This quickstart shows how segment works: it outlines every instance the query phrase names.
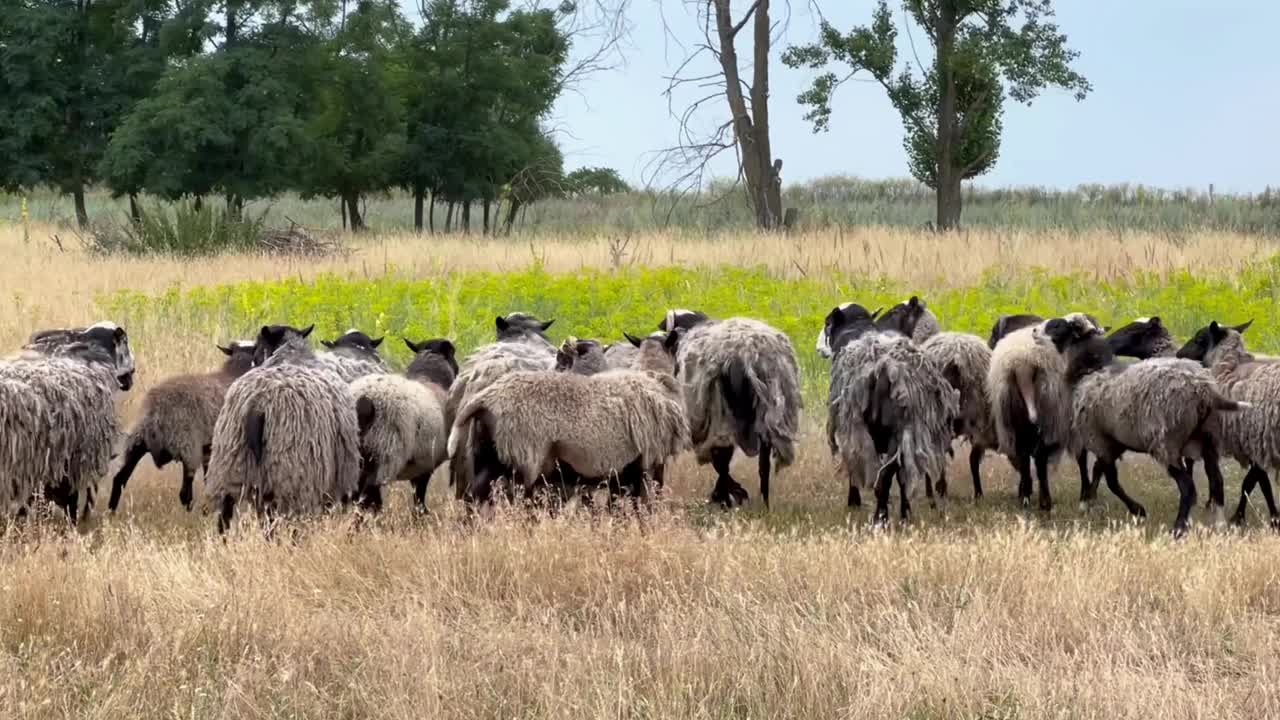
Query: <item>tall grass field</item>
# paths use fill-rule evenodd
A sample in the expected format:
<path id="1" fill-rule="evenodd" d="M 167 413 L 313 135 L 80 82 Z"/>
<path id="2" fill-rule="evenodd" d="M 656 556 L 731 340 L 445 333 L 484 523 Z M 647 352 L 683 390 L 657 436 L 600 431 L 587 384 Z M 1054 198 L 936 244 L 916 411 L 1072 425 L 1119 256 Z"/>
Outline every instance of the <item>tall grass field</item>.
<path id="1" fill-rule="evenodd" d="M 222 540 L 212 517 L 184 511 L 177 501 L 180 472 L 142 462 L 113 517 L 101 507 L 75 532 L 49 517 L 4 525 L 0 533 L 0 717 L 7 718 L 1255 718 L 1280 716 L 1280 540 L 1255 508 L 1245 529 L 1214 529 L 1201 502 L 1188 538 L 1169 538 L 1177 493 L 1164 472 L 1142 457 L 1126 458 L 1120 473 L 1150 516 L 1136 525 L 1104 489 L 1098 507 L 1081 512 L 1073 463 L 1056 468 L 1052 514 L 1019 508 L 1011 464 L 991 454 L 984 465 L 985 498 L 972 500 L 963 449 L 949 468 L 951 497 L 935 508 L 918 500 L 913 521 L 873 530 L 867 508 L 850 514 L 824 436 L 828 364 L 813 349 L 824 315 L 846 300 L 873 307 L 920 295 L 948 329 L 987 335 L 1001 313 L 1088 311 L 1108 325 L 1157 314 L 1183 339 L 1211 319 L 1254 323 L 1246 338 L 1256 352 L 1280 352 L 1280 327 L 1273 318 L 1280 287 L 1280 257 L 1268 235 L 1222 228 L 1130 229 L 983 227 L 941 237 L 903 223 L 802 229 L 787 235 L 649 228 L 630 233 L 539 230 L 508 239 L 384 232 L 344 240 L 348 252 L 310 259 L 227 253 L 203 259 L 98 257 L 83 250 L 54 219 L 37 216 L 32 228 L 0 223 L 0 343 L 15 351 L 33 329 L 112 319 L 127 328 L 137 360 L 137 382 L 118 408 L 127 425 L 136 419 L 146 391 L 167 376 L 217 367 L 216 343 L 250 336 L 264 323 L 312 324 L 327 339 L 353 326 L 382 337 L 391 365 L 402 368 L 409 354 L 401 339 L 451 338 L 463 355 L 492 337 L 494 316 L 521 309 L 555 321 L 550 334 L 613 341 L 652 330 L 670 306 L 764 319 L 790 336 L 800 358 L 806 407 L 798 462 L 775 477 L 769 511 L 756 498 L 754 462 L 740 458 L 733 472 L 753 495 L 748 506 L 728 513 L 705 505 L 715 474 L 685 457 L 667 471 L 667 491 L 644 520 L 571 510 L 553 519 L 505 509 L 484 523 L 464 523 L 443 469 L 432 480 L 426 517 L 411 512 L 410 487 L 394 486 L 385 515 L 358 526 L 350 513 L 300 523 L 285 539 L 265 540 L 249 514 Z M 1226 462 L 1228 504 L 1237 498 L 1242 471 Z"/>

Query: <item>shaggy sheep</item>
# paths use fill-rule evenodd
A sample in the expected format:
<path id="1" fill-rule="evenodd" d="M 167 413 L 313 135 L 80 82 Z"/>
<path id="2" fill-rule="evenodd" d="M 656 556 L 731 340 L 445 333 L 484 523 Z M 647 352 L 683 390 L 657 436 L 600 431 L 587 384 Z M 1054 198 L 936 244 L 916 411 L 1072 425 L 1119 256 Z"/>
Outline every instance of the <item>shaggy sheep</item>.
<path id="1" fill-rule="evenodd" d="M 495 318 L 496 342 L 479 348 L 470 355 L 462 366 L 450 390 L 445 413 L 446 424 L 451 427 L 459 409 L 463 403 L 505 375 L 518 371 L 549 371 L 554 369 L 556 361 L 556 350 L 546 339 L 545 332 L 555 320 L 542 322 L 527 314 L 518 312 Z M 450 457 L 450 484 L 454 486 L 456 499 L 466 499 L 466 492 L 472 481 L 473 473 L 469 456 Z"/>
<path id="2" fill-rule="evenodd" d="M 956 420 L 953 437 L 964 437 L 970 445 L 969 466 L 972 478 L 975 498 L 983 497 L 980 470 L 985 451 L 995 449 L 999 446 L 986 389 L 987 380 L 991 359 L 991 351 L 979 336 L 960 333 L 943 332 L 935 335 L 921 345 L 921 352 L 934 362 L 946 378 L 959 393 L 959 414 Z M 938 494 L 945 497 L 947 486 L 945 467 L 938 481 Z"/>
<path id="3" fill-rule="evenodd" d="M 449 456 L 470 455 L 476 471 L 468 496 L 480 499 L 488 498 L 493 483 L 504 476 L 530 494 L 537 483 L 566 465 L 572 478 L 608 478 L 616 475 L 621 486 L 638 498 L 648 497 L 644 475 L 688 446 L 689 429 L 680 398 L 680 387 L 675 378 L 673 354 L 679 334 L 671 331 L 662 342 L 649 339 L 642 344 L 638 369 L 609 371 L 586 376 L 573 373 L 519 372 L 508 374 L 468 400 L 461 408 L 450 432 Z"/>
<path id="4" fill-rule="evenodd" d="M 360 463 L 359 438 L 355 402 L 348 385 L 327 363 L 318 360 L 305 339 L 312 329 L 299 330 L 285 326 L 263 326 L 255 342 L 255 367 L 230 385 L 215 425 L 204 506 L 219 508 L 219 531 L 228 528 L 239 500 L 251 500 L 260 520 L 312 512 L 352 498 L 358 486 Z"/>
<path id="5" fill-rule="evenodd" d="M 1223 479 L 1219 471 L 1217 447 L 1212 432 L 1216 416 L 1249 406 L 1222 396 L 1211 374 L 1197 363 L 1187 360 L 1161 358 L 1137 362 L 1124 367 L 1116 364 L 1109 344 L 1095 327 L 1056 318 L 1032 329 L 1038 343 L 1054 349 L 1065 357 L 1064 378 L 1072 393 L 1072 412 L 1077 441 L 1094 453 L 1108 480 L 1109 487 L 1135 515 L 1145 516 L 1145 510 L 1125 495 L 1115 482 L 1117 462 L 1126 451 L 1144 452 L 1163 465 L 1180 490 L 1180 505 L 1172 528 L 1176 537 L 1185 533 L 1196 491 L 1190 474 L 1183 462 L 1183 457 L 1203 457 L 1216 517 L 1222 519 Z"/>
<path id="6" fill-rule="evenodd" d="M 142 415 L 126 438 L 123 462 L 114 478 L 108 506 L 111 513 L 117 510 L 122 493 L 138 462 L 149 453 L 156 467 L 161 469 L 176 458 L 182 466 L 182 481 L 179 497 L 180 503 L 190 511 L 193 500 L 193 482 L 197 468 L 203 468 L 206 479 L 214 427 L 228 387 L 252 367 L 254 348 L 253 341 L 239 341 L 218 349 L 227 356 L 221 368 L 213 373 L 185 375 L 169 378 L 150 389 L 143 400 Z"/>
<path id="7" fill-rule="evenodd" d="M 1280 364 L 1272 358 L 1258 357 L 1246 351 L 1242 335 L 1250 326 L 1252 321 L 1233 327 L 1221 326 L 1216 321 L 1199 330 L 1178 352 L 1178 357 L 1201 362 L 1209 368 L 1226 394 L 1236 400 L 1248 402 L 1252 407 L 1246 411 L 1220 416 L 1215 434 L 1223 454 L 1233 458 L 1248 470 L 1242 484 L 1241 496 L 1231 522 L 1242 525 L 1246 519 L 1248 500 L 1255 486 L 1260 486 L 1269 513 L 1271 525 L 1280 529 L 1280 518 L 1268 473 L 1280 467 Z"/>
<path id="8" fill-rule="evenodd" d="M 405 344 L 416 354 L 404 376 L 390 374 L 368 375 L 351 383 L 351 391 L 356 400 L 362 462 L 359 499 L 362 506 L 377 513 L 382 507 L 382 487 L 398 478 L 413 482 L 415 507 L 425 511 L 425 499 L 429 481 L 435 469 L 447 459 L 447 427 L 444 420 L 444 407 L 449 389 L 458 370 L 453 343 L 442 339 L 414 343 L 406 339 Z"/>
<path id="9" fill-rule="evenodd" d="M 849 304 L 833 309 L 825 320 L 834 354 L 829 394 L 827 432 L 829 446 L 848 482 L 850 507 L 860 505 L 859 486 L 865 486 L 873 476 L 876 499 L 875 521 L 887 522 L 889 491 L 896 476 L 899 485 L 902 519 L 909 517 L 909 497 L 915 482 L 942 476 L 959 411 L 960 395 L 938 365 L 908 336 L 895 331 L 878 331 L 873 325 L 872 315 L 859 305 Z"/>
<path id="10" fill-rule="evenodd" d="M 321 343 L 328 351 L 316 354 L 316 359 L 325 364 L 347 382 L 352 382 L 358 378 L 373 374 L 385 374 L 387 369 L 377 350 L 384 338 L 373 339 L 364 333 L 354 328 L 332 341 L 322 340 Z"/>
<path id="11" fill-rule="evenodd" d="M 678 343 L 677 365 L 698 464 L 712 463 L 718 478 L 710 500 L 728 506 L 748 500 L 747 491 L 730 476 L 730 464 L 737 446 L 749 457 L 758 457 L 761 496 L 767 508 L 772 459 L 779 468 L 790 465 L 794 459 L 802 404 L 797 357 L 788 336 L 761 322 L 744 318 L 711 321 L 704 313 L 672 309 L 658 325 L 663 333 L 683 329 L 686 334 Z"/>
<path id="12" fill-rule="evenodd" d="M 98 482 L 105 473 L 120 432 L 115 410 L 115 392 L 130 389 L 135 366 L 125 330 L 111 323 L 99 323 L 90 327 L 45 331 L 34 334 L 20 357 L 0 362 L 0 427 L 6 428 L 0 448 L 0 510 L 22 514 L 36 495 L 41 494 L 64 510 L 74 524 L 79 518 L 80 496 L 84 495 L 86 515 L 93 502 Z"/>

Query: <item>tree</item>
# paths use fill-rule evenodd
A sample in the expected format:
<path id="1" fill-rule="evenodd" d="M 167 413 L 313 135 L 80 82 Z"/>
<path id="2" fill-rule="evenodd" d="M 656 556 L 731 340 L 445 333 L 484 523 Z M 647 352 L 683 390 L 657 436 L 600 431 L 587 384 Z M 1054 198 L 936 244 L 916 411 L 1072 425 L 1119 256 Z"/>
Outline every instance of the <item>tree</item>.
<path id="1" fill-rule="evenodd" d="M 997 158 L 1002 127 L 1000 118 L 1006 91 L 1015 101 L 1030 104 L 1046 87 L 1062 87 L 1081 101 L 1091 89 L 1087 80 L 1069 67 L 1079 53 L 1066 47 L 1066 37 L 1053 21 L 1052 0 L 903 0 L 906 13 L 923 31 L 935 50 L 932 64 L 927 68 L 917 62 L 919 76 L 897 62 L 897 30 L 886 0 L 880 0 L 870 25 L 856 27 L 845 36 L 824 21 L 821 26 L 819 43 L 788 48 L 782 59 L 789 67 L 821 68 L 836 60 L 852 68 L 844 78 L 825 71 L 797 101 L 812 108 L 806 117 L 814 123 L 815 131 L 828 129 L 831 97 L 839 84 L 863 70 L 882 86 L 903 119 L 906 132 L 905 145 L 912 174 L 937 192 L 936 227 L 941 231 L 958 227 L 962 208 L 961 182 L 991 169 Z"/>
<path id="2" fill-rule="evenodd" d="M 630 192 L 631 188 L 622 178 L 617 171 L 611 168 L 595 167 L 585 167 L 572 171 L 566 178 L 566 188 L 569 193 L 580 195 L 590 194 L 603 195 Z"/>
<path id="3" fill-rule="evenodd" d="M 704 37 L 697 50 L 682 62 L 680 71 L 671 78 L 667 93 L 669 99 L 677 89 L 687 85 L 713 89 L 711 93 L 693 101 L 679 115 L 679 143 L 661 154 L 657 167 L 653 169 L 655 175 L 675 169 L 678 175 L 672 183 L 673 188 L 701 187 L 707 164 L 724 152 L 732 150 L 737 154 L 739 179 L 745 182 L 749 202 L 753 210 L 757 227 L 763 229 L 778 228 L 782 220 L 780 177 L 781 161 L 773 159 L 770 135 L 769 106 L 769 69 L 773 26 L 770 18 L 771 0 L 754 0 L 740 16 L 733 15 L 730 0 L 708 0 L 699 6 L 698 14 Z M 701 107 L 721 96 L 726 100 L 729 118 L 706 136 L 694 129 L 694 119 Z M 742 76 L 737 44 L 740 34 L 750 24 L 751 49 L 749 53 L 752 71 L 750 82 Z M 689 75 L 689 69 L 702 53 L 711 54 L 720 69 L 712 75 Z"/>

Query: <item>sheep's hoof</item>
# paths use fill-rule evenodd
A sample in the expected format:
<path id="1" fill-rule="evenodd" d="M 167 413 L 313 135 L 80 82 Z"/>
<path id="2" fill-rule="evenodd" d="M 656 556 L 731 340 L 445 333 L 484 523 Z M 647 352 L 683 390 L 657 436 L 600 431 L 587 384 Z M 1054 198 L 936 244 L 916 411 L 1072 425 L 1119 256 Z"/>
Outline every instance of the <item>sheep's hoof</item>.
<path id="1" fill-rule="evenodd" d="M 1173 539 L 1178 540 L 1183 539 L 1187 535 L 1188 529 L 1188 525 L 1175 525 L 1171 532 Z"/>
<path id="2" fill-rule="evenodd" d="M 1023 497 L 1019 500 L 1021 500 L 1021 504 L 1024 510 L 1029 509 L 1031 505 L 1031 501 L 1030 497 Z"/>
<path id="3" fill-rule="evenodd" d="M 1147 513 L 1144 506 L 1138 505 L 1131 511 L 1131 515 L 1138 521 L 1145 520 L 1147 516 Z"/>
<path id="4" fill-rule="evenodd" d="M 1214 506 L 1212 512 L 1214 528 L 1218 530 L 1226 528 L 1227 526 L 1224 509 L 1222 506 Z"/>
<path id="5" fill-rule="evenodd" d="M 1269 524 L 1272 530 L 1280 531 L 1280 516 L 1276 516 L 1272 515 L 1270 519 Z"/>

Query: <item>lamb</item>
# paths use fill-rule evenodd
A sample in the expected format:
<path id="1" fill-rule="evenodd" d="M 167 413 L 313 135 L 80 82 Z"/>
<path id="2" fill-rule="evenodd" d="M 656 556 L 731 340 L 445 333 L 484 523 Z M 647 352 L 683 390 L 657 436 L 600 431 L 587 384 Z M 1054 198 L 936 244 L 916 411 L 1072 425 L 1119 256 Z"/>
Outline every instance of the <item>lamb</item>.
<path id="1" fill-rule="evenodd" d="M 679 341 L 677 363 L 698 464 L 712 463 L 718 478 L 709 500 L 727 507 L 748 501 L 748 492 L 730 476 L 730 464 L 737 446 L 749 457 L 758 457 L 761 497 L 768 508 L 771 459 L 781 469 L 794 461 L 802 403 L 797 359 L 790 340 L 783 333 L 759 321 L 743 318 L 712 321 L 704 313 L 686 310 L 670 310 L 658 326 L 663 333 L 683 329 L 686 335 Z"/>
<path id="2" fill-rule="evenodd" d="M 238 501 L 251 500 L 260 520 L 315 512 L 351 499 L 358 488 L 360 457 L 356 404 L 347 383 L 323 361 L 317 359 L 306 340 L 312 329 L 275 325 L 262 327 L 255 342 L 255 367 L 230 385 L 215 426 L 203 508 L 218 507 L 220 533 L 229 527 Z"/>
<path id="3" fill-rule="evenodd" d="M 902 520 L 909 516 L 909 495 L 916 480 L 942 477 L 953 433 L 953 424 L 959 417 L 960 395 L 943 371 L 908 335 L 874 328 L 872 315 L 859 305 L 850 303 L 832 310 L 825 319 L 835 358 L 831 370 L 827 432 L 829 446 L 848 482 L 850 508 L 861 504 L 859 488 L 873 476 L 876 499 L 875 521 L 887 523 L 889 494 L 894 477 L 899 483 Z"/>
<path id="4" fill-rule="evenodd" d="M 387 369 L 377 350 L 384 338 L 373 339 L 359 330 L 352 328 L 333 341 L 322 340 L 321 344 L 327 348 L 327 352 L 317 353 L 316 358 L 327 365 L 347 382 L 352 382 L 358 378 L 373 374 L 385 374 Z"/>
<path id="5" fill-rule="evenodd" d="M 518 312 L 495 318 L 496 342 L 479 348 L 468 357 L 457 376 L 450 390 L 445 413 L 446 424 L 452 428 L 458 411 L 464 402 L 507 374 L 518 371 L 549 371 L 555 369 L 556 351 L 546 339 L 545 333 L 555 320 L 541 321 L 530 315 Z M 473 475 L 469 455 L 450 459 L 450 483 L 454 486 L 456 499 L 465 500 Z"/>
<path id="6" fill-rule="evenodd" d="M 80 497 L 84 496 L 86 516 L 93 503 L 98 482 L 105 473 L 120 431 L 115 409 L 115 391 L 126 391 L 133 385 L 134 361 L 125 330 L 107 321 L 87 327 L 44 331 L 33 334 L 20 357 L 0 362 L 0 427 L 5 427 L 5 442 L 0 445 L 0 510 L 24 515 L 33 498 L 41 493 L 64 511 L 73 524 L 79 520 Z"/>
<path id="7" fill-rule="evenodd" d="M 1117 461 L 1127 451 L 1143 452 L 1165 466 L 1180 491 L 1179 509 L 1172 528 L 1175 537 L 1185 534 L 1196 491 L 1190 474 L 1183 462 L 1184 457 L 1201 457 L 1204 462 L 1216 516 L 1221 524 L 1223 500 L 1223 479 L 1218 467 L 1218 453 L 1212 430 L 1216 419 L 1249 405 L 1222 396 L 1211 374 L 1197 363 L 1187 360 L 1163 358 L 1142 361 L 1126 366 L 1116 365 L 1111 347 L 1094 326 L 1056 318 L 1032 329 L 1036 344 L 1053 348 L 1067 359 L 1063 366 L 1064 380 L 1071 390 L 1072 413 L 1078 441 L 1094 454 L 1107 477 L 1109 486 L 1135 515 L 1145 516 L 1145 510 L 1126 496 L 1115 483 Z"/>
<path id="8" fill-rule="evenodd" d="M 447 458 L 447 427 L 444 420 L 444 408 L 449 389 L 458 371 L 453 344 L 449 340 L 439 339 L 414 343 L 406 338 L 405 343 L 415 355 L 404 376 L 389 374 L 366 375 L 351 383 L 351 392 L 355 398 L 362 460 L 359 498 L 362 507 L 377 512 L 382 506 L 381 488 L 394 480 L 403 479 L 413 482 L 415 509 L 425 511 L 426 494 L 431 475 Z"/>
<path id="9" fill-rule="evenodd" d="M 211 373 L 183 375 L 166 379 L 149 390 L 143 401 L 142 416 L 126 438 L 123 462 L 114 478 L 108 506 L 111 512 L 116 512 L 124 489 L 139 461 L 149 453 L 157 468 L 162 468 L 176 458 L 182 466 L 182 482 L 178 500 L 189 512 L 193 502 L 193 483 L 196 469 L 202 467 L 207 480 L 209 457 L 215 424 L 229 385 L 252 368 L 254 349 L 253 341 L 238 341 L 226 346 L 216 346 L 226 357 L 221 368 Z"/>
<path id="10" fill-rule="evenodd" d="M 1280 381 L 1280 363 L 1249 353 L 1245 348 L 1243 334 L 1251 325 L 1252 321 L 1233 327 L 1223 326 L 1215 321 L 1200 330 L 1178 352 L 1178 357 L 1200 362 L 1208 367 L 1226 394 L 1233 399 L 1249 403 L 1252 407 L 1245 411 L 1220 416 L 1214 433 L 1223 453 L 1248 468 L 1242 487 L 1239 503 L 1232 517 L 1233 524 L 1242 525 L 1246 519 L 1248 500 L 1255 486 L 1260 486 L 1269 512 L 1271 526 L 1280 529 L 1280 513 L 1277 509 L 1268 472 L 1280 468 Z"/>
<path id="11" fill-rule="evenodd" d="M 1013 331 L 999 340 L 993 351 L 987 381 L 987 390 L 1000 451 L 1010 458 L 1019 474 L 1019 498 L 1024 506 L 1029 506 L 1032 487 L 1031 467 L 1033 462 L 1039 482 L 1039 506 L 1044 512 L 1052 509 L 1048 475 L 1050 466 L 1070 442 L 1072 429 L 1070 392 L 1064 380 L 1065 360 L 1053 347 L 1036 342 L 1036 329 L 1042 327 L 1042 323 Z M 1093 487 L 1088 477 L 1086 452 L 1077 455 L 1081 481 L 1081 503 L 1086 502 Z M 1097 324 L 1084 314 L 1075 313 L 1065 317 L 1068 322 L 1082 331 L 1086 328 L 1098 329 Z"/>
<path id="12" fill-rule="evenodd" d="M 674 376 L 674 351 L 680 334 L 670 331 L 662 341 L 648 339 L 642 344 L 639 369 L 609 371 L 587 376 L 572 373 L 516 372 L 503 377 L 467 401 L 460 410 L 450 433 L 449 456 L 470 455 L 476 470 L 470 497 L 487 498 L 493 482 L 505 476 L 529 494 L 540 480 L 554 473 L 558 466 L 568 466 L 570 477 L 603 478 L 617 475 L 621 486 L 638 498 L 648 498 L 644 475 L 688 446 L 689 428 L 681 401 L 680 386 Z"/>
<path id="13" fill-rule="evenodd" d="M 991 351 L 979 336 L 961 333 L 944 332 L 934 335 L 921 345 L 921 352 L 935 364 L 959 394 L 959 412 L 952 437 L 964 437 L 970 445 L 969 464 L 975 499 L 983 497 L 980 469 L 985 451 L 996 449 L 999 445 L 985 387 L 991 360 Z M 938 480 L 938 493 L 945 498 L 947 486 L 944 469 Z"/>

